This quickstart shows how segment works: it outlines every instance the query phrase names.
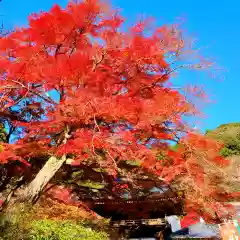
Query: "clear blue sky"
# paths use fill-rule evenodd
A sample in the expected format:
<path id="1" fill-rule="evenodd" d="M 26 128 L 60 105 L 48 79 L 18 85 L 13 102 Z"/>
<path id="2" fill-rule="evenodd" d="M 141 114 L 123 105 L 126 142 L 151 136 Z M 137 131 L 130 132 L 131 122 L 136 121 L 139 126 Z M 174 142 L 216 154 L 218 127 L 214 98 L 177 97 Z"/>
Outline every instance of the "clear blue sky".
<path id="1" fill-rule="evenodd" d="M 172 23 L 179 17 L 183 17 L 185 20 L 184 28 L 190 33 L 195 35 L 198 38 L 197 47 L 207 47 L 201 52 L 213 58 L 217 63 L 225 68 L 227 71 L 223 73 L 225 80 L 222 82 L 217 82 L 206 76 L 200 75 L 182 75 L 181 81 L 204 84 L 209 94 L 214 96 L 215 103 L 207 106 L 202 111 L 208 116 L 201 121 L 201 130 L 214 128 L 221 124 L 231 122 L 240 122 L 240 110 L 238 110 L 240 94 L 239 68 L 240 46 L 240 30 L 239 32 L 240 20 L 238 17 L 240 6 L 239 0 L 222 1 L 216 0 L 203 0 L 199 1 L 185 0 L 180 1 L 176 0 L 165 1 L 157 0 L 112 0 L 113 5 L 119 7 L 122 11 L 122 13 L 129 23 L 133 22 L 139 14 L 144 14 L 144 16 L 152 16 L 156 18 L 159 23 Z M 0 14 L 3 22 L 6 27 L 20 26 L 26 24 L 27 16 L 32 12 L 38 12 L 41 10 L 48 10 L 55 2 L 65 7 L 67 0 L 3 0 L 0 3 Z"/>

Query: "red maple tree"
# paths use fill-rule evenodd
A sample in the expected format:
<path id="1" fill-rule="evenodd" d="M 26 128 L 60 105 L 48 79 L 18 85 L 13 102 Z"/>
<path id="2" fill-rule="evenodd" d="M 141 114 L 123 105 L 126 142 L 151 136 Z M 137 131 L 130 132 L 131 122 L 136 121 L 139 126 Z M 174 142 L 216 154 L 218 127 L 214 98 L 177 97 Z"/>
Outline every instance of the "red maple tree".
<path id="1" fill-rule="evenodd" d="M 65 162 L 70 160 L 74 165 L 86 161 L 95 161 L 111 175 L 115 176 L 118 172 L 118 162 L 129 160 L 138 161 L 141 167 L 158 175 L 168 183 L 178 183 L 186 192 L 187 201 L 198 209 L 209 208 L 215 212 L 219 209 L 218 200 L 219 190 L 213 178 L 224 174 L 223 166 L 226 161 L 218 156 L 220 145 L 196 133 L 184 123 L 184 117 L 199 114 L 194 104 L 181 89 L 175 88 L 170 83 L 171 78 L 179 69 L 188 67 L 201 69 L 209 65 L 200 58 L 196 58 L 192 63 L 186 62 L 181 57 L 187 49 L 180 27 L 167 25 L 159 27 L 150 33 L 145 34 L 149 21 L 141 21 L 127 31 L 120 29 L 124 21 L 119 14 L 96 0 L 89 0 L 78 3 L 69 3 L 65 10 L 56 5 L 50 11 L 30 15 L 28 27 L 16 29 L 10 34 L 0 39 L 0 61 L 1 81 L 0 92 L 1 118 L 6 119 L 18 130 L 18 139 L 12 144 L 2 144 L 0 159 L 1 163 L 17 160 L 27 163 L 32 159 L 44 154 L 50 158 L 28 186 L 23 196 L 26 199 L 34 200 Z M 194 88 L 189 88 L 192 94 L 202 97 L 202 92 Z M 177 151 L 171 150 L 169 142 L 179 143 Z M 157 156 L 160 152 L 170 163 L 166 164 Z"/>

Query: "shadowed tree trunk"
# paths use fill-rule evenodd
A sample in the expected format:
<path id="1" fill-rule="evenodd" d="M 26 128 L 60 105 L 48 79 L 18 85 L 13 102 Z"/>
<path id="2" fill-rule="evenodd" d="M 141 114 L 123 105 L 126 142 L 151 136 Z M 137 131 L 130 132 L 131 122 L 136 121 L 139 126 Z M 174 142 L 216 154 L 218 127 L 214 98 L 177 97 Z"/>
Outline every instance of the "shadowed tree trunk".
<path id="1" fill-rule="evenodd" d="M 38 198 L 43 190 L 52 178 L 56 173 L 62 166 L 66 160 L 66 155 L 64 155 L 60 158 L 55 157 L 57 156 L 51 156 L 47 161 L 39 172 L 29 185 L 26 187 L 22 196 L 19 196 L 20 201 L 23 202 L 27 202 L 31 204 L 35 202 Z M 66 144 L 68 139 L 71 138 L 69 134 L 70 130 L 69 126 L 67 125 L 63 131 L 61 135 L 58 140 L 58 145 L 62 144 Z"/>
<path id="2" fill-rule="evenodd" d="M 23 196 L 21 196 L 21 201 L 32 203 L 37 199 L 43 190 L 52 178 L 56 173 L 62 166 L 66 160 L 66 155 L 65 155 L 60 158 L 58 158 L 54 156 L 50 157 L 43 167 L 36 176 L 33 180 L 26 188 L 24 191 Z"/>

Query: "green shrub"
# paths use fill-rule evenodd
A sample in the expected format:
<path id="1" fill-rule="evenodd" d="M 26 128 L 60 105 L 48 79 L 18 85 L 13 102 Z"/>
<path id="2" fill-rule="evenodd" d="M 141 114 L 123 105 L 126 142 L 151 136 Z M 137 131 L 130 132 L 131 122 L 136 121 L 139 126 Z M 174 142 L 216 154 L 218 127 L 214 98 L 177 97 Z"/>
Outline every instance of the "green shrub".
<path id="1" fill-rule="evenodd" d="M 225 157 L 234 156 L 232 155 L 236 155 L 240 154 L 236 151 L 226 147 L 223 147 L 220 151 L 221 156 Z"/>
<path id="2" fill-rule="evenodd" d="M 31 225 L 30 238 L 28 239 L 35 240 L 74 240 L 78 239 L 91 240 L 101 240 L 108 239 L 108 237 L 107 233 L 100 231 L 93 230 L 84 226 L 85 225 L 75 223 L 70 221 L 61 221 L 51 220 L 45 219 L 47 220 L 40 220 L 34 221 Z"/>
<path id="3" fill-rule="evenodd" d="M 215 129 L 210 131 L 206 131 L 206 135 L 214 139 L 223 143 L 224 145 L 223 149 L 221 149 L 221 155 L 225 157 L 228 157 L 236 155 L 240 155 L 240 123 L 230 123 L 228 124 L 224 124 Z"/>
<path id="4" fill-rule="evenodd" d="M 108 239 L 108 234 L 103 230 L 106 224 L 102 227 L 98 226 L 92 222 L 87 222 L 86 220 L 79 222 L 68 220 L 62 220 L 40 219 L 34 219 L 34 215 L 18 209 L 11 214 L 5 215 L 0 215 L 0 240 L 75 240 L 79 239 L 88 240 L 104 240 Z M 90 225 L 92 228 L 91 230 Z"/>

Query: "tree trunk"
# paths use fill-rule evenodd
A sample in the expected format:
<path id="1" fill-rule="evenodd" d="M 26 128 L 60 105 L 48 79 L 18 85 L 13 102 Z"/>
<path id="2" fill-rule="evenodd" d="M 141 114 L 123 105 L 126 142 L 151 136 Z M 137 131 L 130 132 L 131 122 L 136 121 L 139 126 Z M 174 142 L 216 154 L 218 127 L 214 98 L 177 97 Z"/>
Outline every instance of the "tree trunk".
<path id="1" fill-rule="evenodd" d="M 66 155 L 65 155 L 60 158 L 60 159 L 54 156 L 50 157 L 43 167 L 32 181 L 27 187 L 24 191 L 22 198 L 21 196 L 21 201 L 32 203 L 37 199 L 42 191 L 46 186 L 59 169 L 60 169 L 66 160 Z"/>
<path id="2" fill-rule="evenodd" d="M 43 189 L 44 189 L 51 179 L 62 166 L 66 160 L 66 155 L 64 155 L 60 158 L 58 158 L 54 156 L 50 157 L 43 167 L 39 172 L 34 179 L 27 187 L 24 191 L 23 196 L 19 199 L 21 199 L 21 201 L 32 203 L 37 200 L 39 196 Z M 67 124 L 64 129 L 61 133 L 58 140 L 58 145 L 62 144 L 66 144 L 68 139 L 72 136 L 70 134 L 69 136 L 70 128 Z"/>

